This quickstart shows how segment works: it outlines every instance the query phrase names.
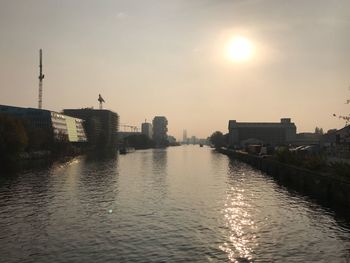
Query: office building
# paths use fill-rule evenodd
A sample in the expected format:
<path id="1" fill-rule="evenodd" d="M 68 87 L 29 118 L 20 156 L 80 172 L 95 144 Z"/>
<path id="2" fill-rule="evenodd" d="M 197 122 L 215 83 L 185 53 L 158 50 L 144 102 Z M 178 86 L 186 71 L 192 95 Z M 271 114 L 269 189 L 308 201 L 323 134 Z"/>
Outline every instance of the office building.
<path id="1" fill-rule="evenodd" d="M 85 108 L 81 109 L 64 109 L 64 113 L 69 116 L 82 119 L 85 121 L 84 124 L 85 129 L 90 146 L 96 146 L 104 148 L 112 148 L 116 147 L 118 141 L 117 136 L 119 122 L 119 118 L 118 114 L 109 110 L 100 110 L 89 108 Z"/>
<path id="2" fill-rule="evenodd" d="M 145 123 L 142 123 L 141 129 L 141 133 L 145 135 L 149 138 L 152 139 L 153 135 L 153 128 L 151 123 L 143 122 Z"/>
<path id="3" fill-rule="evenodd" d="M 153 120 L 153 139 L 158 147 L 161 146 L 167 146 L 168 144 L 168 140 L 167 133 L 168 129 L 167 128 L 168 122 L 165 116 L 155 116 Z"/>
<path id="4" fill-rule="evenodd" d="M 83 126 L 83 120 L 78 118 L 74 118 L 70 117 L 58 112 L 41 109 L 31 108 L 26 108 L 3 105 L 0 105 L 0 113 L 14 116 L 22 120 L 25 127 L 44 130 L 46 132 L 56 141 L 82 142 L 86 142 L 87 138 Z"/>

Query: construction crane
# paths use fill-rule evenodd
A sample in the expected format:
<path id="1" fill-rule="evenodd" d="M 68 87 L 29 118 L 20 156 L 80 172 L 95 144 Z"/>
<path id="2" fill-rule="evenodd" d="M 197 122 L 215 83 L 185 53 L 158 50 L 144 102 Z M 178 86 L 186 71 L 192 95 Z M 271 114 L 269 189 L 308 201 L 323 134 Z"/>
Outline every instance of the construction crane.
<path id="1" fill-rule="evenodd" d="M 105 101 L 102 97 L 100 93 L 98 98 L 99 104 L 99 109 L 102 110 L 103 108 L 103 103 L 105 103 Z"/>
<path id="2" fill-rule="evenodd" d="M 38 107 L 40 109 L 42 109 L 42 102 L 43 88 L 43 84 L 44 74 L 42 74 L 42 49 L 40 49 L 39 54 L 39 58 L 40 62 L 39 67 L 40 70 L 39 75 L 39 90 Z"/>
<path id="3" fill-rule="evenodd" d="M 120 127 L 123 131 L 127 131 L 129 128 L 129 131 L 134 132 L 138 132 L 139 130 L 137 126 L 129 125 L 125 124 L 121 124 L 119 125 Z"/>

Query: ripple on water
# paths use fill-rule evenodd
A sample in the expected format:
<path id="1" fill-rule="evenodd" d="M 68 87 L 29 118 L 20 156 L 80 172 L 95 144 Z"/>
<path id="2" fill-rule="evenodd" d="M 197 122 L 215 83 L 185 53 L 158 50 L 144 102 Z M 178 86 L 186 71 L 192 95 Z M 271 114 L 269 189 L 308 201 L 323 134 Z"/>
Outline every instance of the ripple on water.
<path id="1" fill-rule="evenodd" d="M 349 257 L 350 237 L 348 224 L 335 216 L 332 211 L 323 208 L 304 197 L 287 190 L 275 183 L 272 179 L 244 164 L 234 161 L 205 147 L 185 146 L 166 149 L 146 150 L 107 159 L 78 158 L 71 162 L 53 167 L 47 170 L 24 173 L 0 186 L 0 255 L 3 262 L 212 262 L 346 262 Z"/>

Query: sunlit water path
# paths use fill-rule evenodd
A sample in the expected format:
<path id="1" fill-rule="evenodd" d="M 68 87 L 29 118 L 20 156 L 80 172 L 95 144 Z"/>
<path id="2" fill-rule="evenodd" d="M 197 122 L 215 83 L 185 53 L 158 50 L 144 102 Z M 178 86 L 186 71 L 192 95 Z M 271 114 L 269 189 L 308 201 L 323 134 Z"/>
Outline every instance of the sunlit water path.
<path id="1" fill-rule="evenodd" d="M 78 158 L 70 162 L 39 171 L 23 173 L 11 180 L 6 181 L 0 185 L 0 262 L 230 262 L 350 262 L 350 225 L 328 210 L 303 197 L 280 186 L 269 177 L 244 164 L 234 161 L 205 147 L 193 146 L 182 146 L 160 150 L 146 150 L 102 160 Z"/>

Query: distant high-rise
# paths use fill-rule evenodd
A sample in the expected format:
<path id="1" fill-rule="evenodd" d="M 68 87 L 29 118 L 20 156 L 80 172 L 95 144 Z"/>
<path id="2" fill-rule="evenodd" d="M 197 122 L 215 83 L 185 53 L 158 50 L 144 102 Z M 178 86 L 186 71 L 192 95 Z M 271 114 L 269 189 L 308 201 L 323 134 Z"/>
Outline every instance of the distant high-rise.
<path id="1" fill-rule="evenodd" d="M 186 144 L 187 140 L 187 130 L 185 130 L 187 129 L 183 130 L 183 142 L 185 142 Z"/>
<path id="2" fill-rule="evenodd" d="M 144 134 L 150 138 L 151 140 L 153 136 L 153 131 L 152 127 L 153 128 L 151 123 L 144 122 L 143 124 L 142 122 L 141 130 L 142 134 Z"/>
<path id="3" fill-rule="evenodd" d="M 167 128 L 168 122 L 165 116 L 155 116 L 153 120 L 153 139 L 155 142 L 157 147 L 158 146 L 167 146 L 168 144 L 168 140 L 167 133 L 168 129 Z"/>

